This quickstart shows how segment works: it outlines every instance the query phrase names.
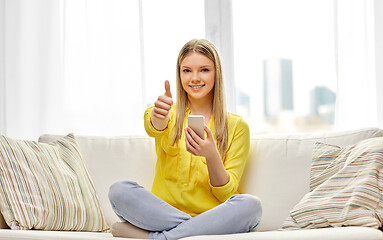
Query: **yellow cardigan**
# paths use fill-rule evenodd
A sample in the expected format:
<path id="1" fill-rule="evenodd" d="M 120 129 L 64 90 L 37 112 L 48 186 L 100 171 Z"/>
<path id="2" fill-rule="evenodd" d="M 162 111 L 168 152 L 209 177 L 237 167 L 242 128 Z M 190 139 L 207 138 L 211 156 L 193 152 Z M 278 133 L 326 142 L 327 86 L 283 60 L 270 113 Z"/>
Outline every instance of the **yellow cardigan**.
<path id="1" fill-rule="evenodd" d="M 145 112 L 144 119 L 145 128 L 148 135 L 155 138 L 155 145 L 157 157 L 157 162 L 155 170 L 155 176 L 152 188 L 152 193 L 176 208 L 192 216 L 195 216 L 220 204 L 234 194 L 238 194 L 238 187 L 248 157 L 250 141 L 250 136 L 248 124 L 240 117 L 234 114 L 228 113 L 228 146 L 224 162 L 224 166 L 230 176 L 230 180 L 226 185 L 218 187 L 214 187 L 210 184 L 207 166 L 205 157 L 194 156 L 186 150 L 185 141 L 185 135 L 183 134 L 178 144 L 171 145 L 171 141 L 174 134 L 176 115 L 174 104 L 169 113 L 169 120 L 168 127 L 161 131 L 156 130 L 151 123 L 151 113 L 153 106 L 148 108 Z M 212 116 L 208 124 L 216 142 L 214 120 Z M 187 117 L 191 111 L 188 110 L 183 125 L 185 129 L 187 126 Z"/>

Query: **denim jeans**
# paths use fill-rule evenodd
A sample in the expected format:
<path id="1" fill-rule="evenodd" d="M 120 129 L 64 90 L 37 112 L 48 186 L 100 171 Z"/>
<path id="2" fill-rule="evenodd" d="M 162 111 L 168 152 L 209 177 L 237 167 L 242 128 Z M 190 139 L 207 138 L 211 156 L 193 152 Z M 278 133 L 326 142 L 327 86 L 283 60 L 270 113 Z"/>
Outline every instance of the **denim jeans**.
<path id="1" fill-rule="evenodd" d="M 232 195 L 228 200 L 218 206 L 193 217 L 181 211 L 170 205 L 136 183 L 129 181 L 120 181 L 115 183 L 110 187 L 109 194 L 109 198 L 113 209 L 117 215 L 122 221 L 126 221 L 142 229 L 149 231 L 150 239 L 168 240 L 179 239 L 185 237 L 197 235 L 208 235 L 225 234 L 242 233 L 252 231 L 254 232 L 260 221 L 262 213 L 261 205 L 259 199 L 251 195 L 245 194 Z"/>

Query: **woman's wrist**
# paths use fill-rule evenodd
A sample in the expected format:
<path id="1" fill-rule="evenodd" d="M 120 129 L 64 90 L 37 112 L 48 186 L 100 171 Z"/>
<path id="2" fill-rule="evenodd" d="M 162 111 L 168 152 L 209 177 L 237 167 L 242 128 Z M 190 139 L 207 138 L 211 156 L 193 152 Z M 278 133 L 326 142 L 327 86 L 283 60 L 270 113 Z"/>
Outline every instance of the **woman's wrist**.
<path id="1" fill-rule="evenodd" d="M 208 168 L 209 176 L 210 180 L 210 184 L 215 187 L 223 186 L 227 184 L 228 183 L 230 178 L 228 173 L 224 167 L 221 157 L 217 149 L 214 150 L 210 156 L 206 156 L 206 161 Z"/>
<path id="2" fill-rule="evenodd" d="M 168 115 L 163 119 L 158 118 L 153 115 L 153 112 L 151 115 L 151 123 L 153 127 L 159 131 L 163 130 L 167 127 L 169 119 L 169 115 Z"/>

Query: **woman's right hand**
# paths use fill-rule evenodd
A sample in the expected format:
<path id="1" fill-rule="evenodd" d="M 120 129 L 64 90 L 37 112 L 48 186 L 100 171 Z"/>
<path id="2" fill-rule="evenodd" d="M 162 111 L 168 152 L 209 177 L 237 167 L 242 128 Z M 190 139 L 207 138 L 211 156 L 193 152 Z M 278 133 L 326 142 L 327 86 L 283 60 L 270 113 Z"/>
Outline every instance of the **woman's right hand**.
<path id="1" fill-rule="evenodd" d="M 165 83 L 165 92 L 164 94 L 159 96 L 157 100 L 155 101 L 153 110 L 152 111 L 151 120 L 154 127 L 158 130 L 162 130 L 166 128 L 168 123 L 169 117 L 169 110 L 170 110 L 172 105 L 173 105 L 172 95 L 170 89 L 170 84 L 168 80 L 166 80 Z"/>

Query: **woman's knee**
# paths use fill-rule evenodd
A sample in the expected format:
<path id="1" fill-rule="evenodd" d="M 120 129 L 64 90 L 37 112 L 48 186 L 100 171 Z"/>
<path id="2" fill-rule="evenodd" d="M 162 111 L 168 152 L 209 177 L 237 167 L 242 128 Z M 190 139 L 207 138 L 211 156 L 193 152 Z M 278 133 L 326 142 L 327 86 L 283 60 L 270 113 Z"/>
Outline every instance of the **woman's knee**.
<path id="1" fill-rule="evenodd" d="M 126 200 L 126 198 L 128 198 L 133 194 L 129 194 L 134 190 L 132 189 L 140 188 L 142 187 L 135 182 L 131 181 L 119 181 L 114 183 L 110 186 L 108 196 L 110 201 L 115 202 L 117 202 L 121 200 L 121 196 L 122 197 Z"/>
<path id="2" fill-rule="evenodd" d="M 261 201 L 258 197 L 251 195 L 247 194 L 243 194 L 244 200 L 244 204 L 249 207 L 247 208 L 250 209 L 255 212 L 258 212 L 262 210 L 262 206 Z"/>
<path id="3" fill-rule="evenodd" d="M 262 214 L 262 205 L 261 201 L 258 197 L 251 195 L 245 194 L 246 198 L 245 203 L 244 203 L 249 212 L 250 221 L 252 226 L 250 227 L 250 231 L 255 231 L 261 220 Z"/>
<path id="4" fill-rule="evenodd" d="M 253 229 L 259 225 L 262 215 L 262 206 L 261 201 L 258 197 L 248 194 L 240 194 L 238 195 L 234 195 L 232 196 L 233 200 L 238 201 L 238 211 L 240 211 L 242 216 L 248 220 L 251 226 L 250 228 Z"/>
<path id="5" fill-rule="evenodd" d="M 262 208 L 261 206 L 261 202 L 259 198 L 255 196 L 248 194 L 236 194 L 238 195 L 233 195 L 229 200 L 229 201 L 233 201 L 240 202 L 240 206 L 241 206 L 248 210 L 251 209 L 255 211 Z"/>

